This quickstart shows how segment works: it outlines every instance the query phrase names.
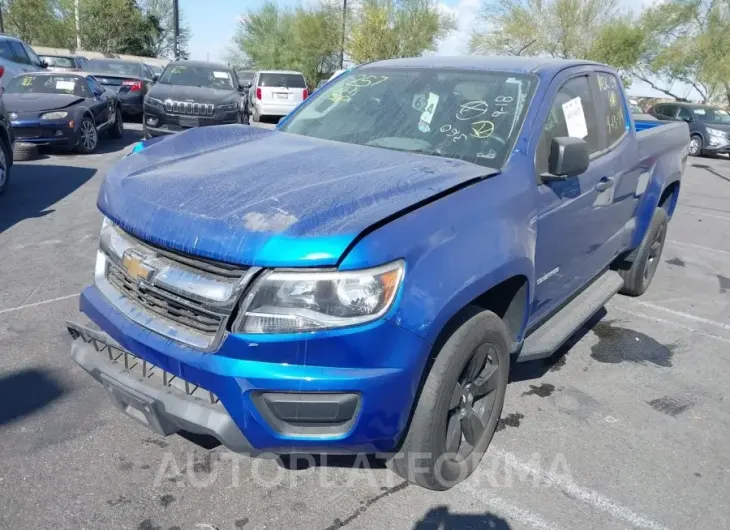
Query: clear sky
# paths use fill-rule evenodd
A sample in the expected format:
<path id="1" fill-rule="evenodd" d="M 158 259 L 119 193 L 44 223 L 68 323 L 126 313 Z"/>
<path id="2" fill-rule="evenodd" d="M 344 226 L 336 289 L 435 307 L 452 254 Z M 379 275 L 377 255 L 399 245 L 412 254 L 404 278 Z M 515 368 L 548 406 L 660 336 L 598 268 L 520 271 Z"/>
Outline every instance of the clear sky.
<path id="1" fill-rule="evenodd" d="M 230 45 L 240 16 L 249 10 L 262 4 L 260 0 L 179 0 L 179 5 L 192 32 L 189 48 L 192 59 L 223 61 L 226 55 L 226 51 Z M 439 45 L 438 55 L 457 55 L 466 53 L 469 34 L 477 18 L 480 0 L 441 0 L 441 8 L 456 15 L 459 29 Z M 628 92 L 637 96 L 663 96 L 662 92 L 657 92 L 644 83 L 636 81 Z M 621 3 L 631 10 L 655 0 L 621 0 Z M 293 6 L 317 0 L 277 0 L 280 6 Z M 674 87 L 680 91 L 685 90 L 681 87 Z"/>

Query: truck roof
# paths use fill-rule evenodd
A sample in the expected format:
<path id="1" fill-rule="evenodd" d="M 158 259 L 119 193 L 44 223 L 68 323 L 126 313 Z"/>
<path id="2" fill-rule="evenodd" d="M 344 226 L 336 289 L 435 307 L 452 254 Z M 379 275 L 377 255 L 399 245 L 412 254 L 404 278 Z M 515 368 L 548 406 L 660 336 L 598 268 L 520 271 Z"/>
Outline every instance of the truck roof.
<path id="1" fill-rule="evenodd" d="M 371 66 L 386 67 L 422 67 L 468 69 L 498 70 L 517 73 L 554 74 L 568 67 L 584 65 L 604 66 L 599 63 L 582 60 L 574 60 L 539 57 L 501 56 L 426 56 L 419 57 L 378 61 L 362 66 L 366 68 Z"/>

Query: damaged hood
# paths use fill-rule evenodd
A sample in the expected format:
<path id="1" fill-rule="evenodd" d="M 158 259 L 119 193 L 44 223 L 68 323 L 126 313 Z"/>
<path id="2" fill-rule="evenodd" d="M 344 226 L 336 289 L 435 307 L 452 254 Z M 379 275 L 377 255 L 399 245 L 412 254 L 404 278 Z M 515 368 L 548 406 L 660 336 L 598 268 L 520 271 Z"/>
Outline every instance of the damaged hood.
<path id="1" fill-rule="evenodd" d="M 276 131 L 269 131 L 242 125 L 197 128 L 163 139 L 113 165 L 103 182 L 97 199 L 100 210 L 127 231 L 142 239 L 166 248 L 210 259 L 245 265 L 274 266 L 317 266 L 336 265 L 353 240 L 365 230 L 441 192 L 498 171 L 466 162 L 329 141 Z"/>

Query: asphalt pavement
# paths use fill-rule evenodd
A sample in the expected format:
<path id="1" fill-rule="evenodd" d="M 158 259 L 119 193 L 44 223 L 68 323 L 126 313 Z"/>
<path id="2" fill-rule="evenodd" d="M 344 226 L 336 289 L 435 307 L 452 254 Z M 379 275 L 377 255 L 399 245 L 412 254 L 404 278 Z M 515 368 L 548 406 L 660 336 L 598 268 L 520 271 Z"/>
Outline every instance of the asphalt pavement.
<path id="1" fill-rule="evenodd" d="M 730 159 L 690 159 L 660 268 L 648 293 L 640 298 L 617 297 L 560 352 L 550 359 L 515 367 L 501 423 L 488 454 L 473 477 L 448 492 L 436 493 L 406 484 L 376 461 L 347 458 L 287 461 L 238 457 L 204 439 L 160 438 L 118 412 L 98 384 L 69 359 L 70 338 L 63 325 L 66 319 L 86 320 L 78 311 L 78 292 L 91 281 L 101 217 L 95 206 L 98 187 L 107 167 L 126 152 L 140 136 L 139 126 L 131 125 L 122 140 L 102 145 L 102 152 L 92 155 L 56 155 L 16 165 L 11 186 L 0 202 L 0 528 L 258 529 L 265 528 L 333 529 L 581 529 L 592 528 L 711 529 L 730 528 L 730 409 L 727 390 L 730 366 Z"/>

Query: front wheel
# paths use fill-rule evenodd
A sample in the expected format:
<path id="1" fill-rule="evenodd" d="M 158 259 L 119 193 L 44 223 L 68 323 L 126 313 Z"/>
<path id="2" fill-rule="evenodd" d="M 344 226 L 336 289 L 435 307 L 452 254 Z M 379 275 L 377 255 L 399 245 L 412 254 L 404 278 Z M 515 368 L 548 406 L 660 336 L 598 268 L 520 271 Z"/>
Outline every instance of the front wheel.
<path id="1" fill-rule="evenodd" d="M 80 153 L 87 154 L 94 152 L 96 150 L 98 143 L 98 133 L 95 125 L 92 119 L 87 116 L 82 119 L 80 126 L 80 135 L 77 149 Z"/>
<path id="2" fill-rule="evenodd" d="M 701 156 L 702 152 L 702 138 L 697 135 L 692 135 L 690 139 L 689 150 L 689 155 L 696 157 Z"/>
<path id="3" fill-rule="evenodd" d="M 439 349 L 420 396 L 408 431 L 399 453 L 389 460 L 390 468 L 407 480 L 432 490 L 447 490 L 471 475 L 481 460 L 494 434 L 503 406 L 509 374 L 509 334 L 503 321 L 494 313 L 470 305 L 463 311 L 448 338 Z"/>
<path id="4" fill-rule="evenodd" d="M 8 161 L 9 159 L 9 149 L 4 140 L 0 140 L 0 197 L 4 194 L 9 184 L 11 167 Z"/>

